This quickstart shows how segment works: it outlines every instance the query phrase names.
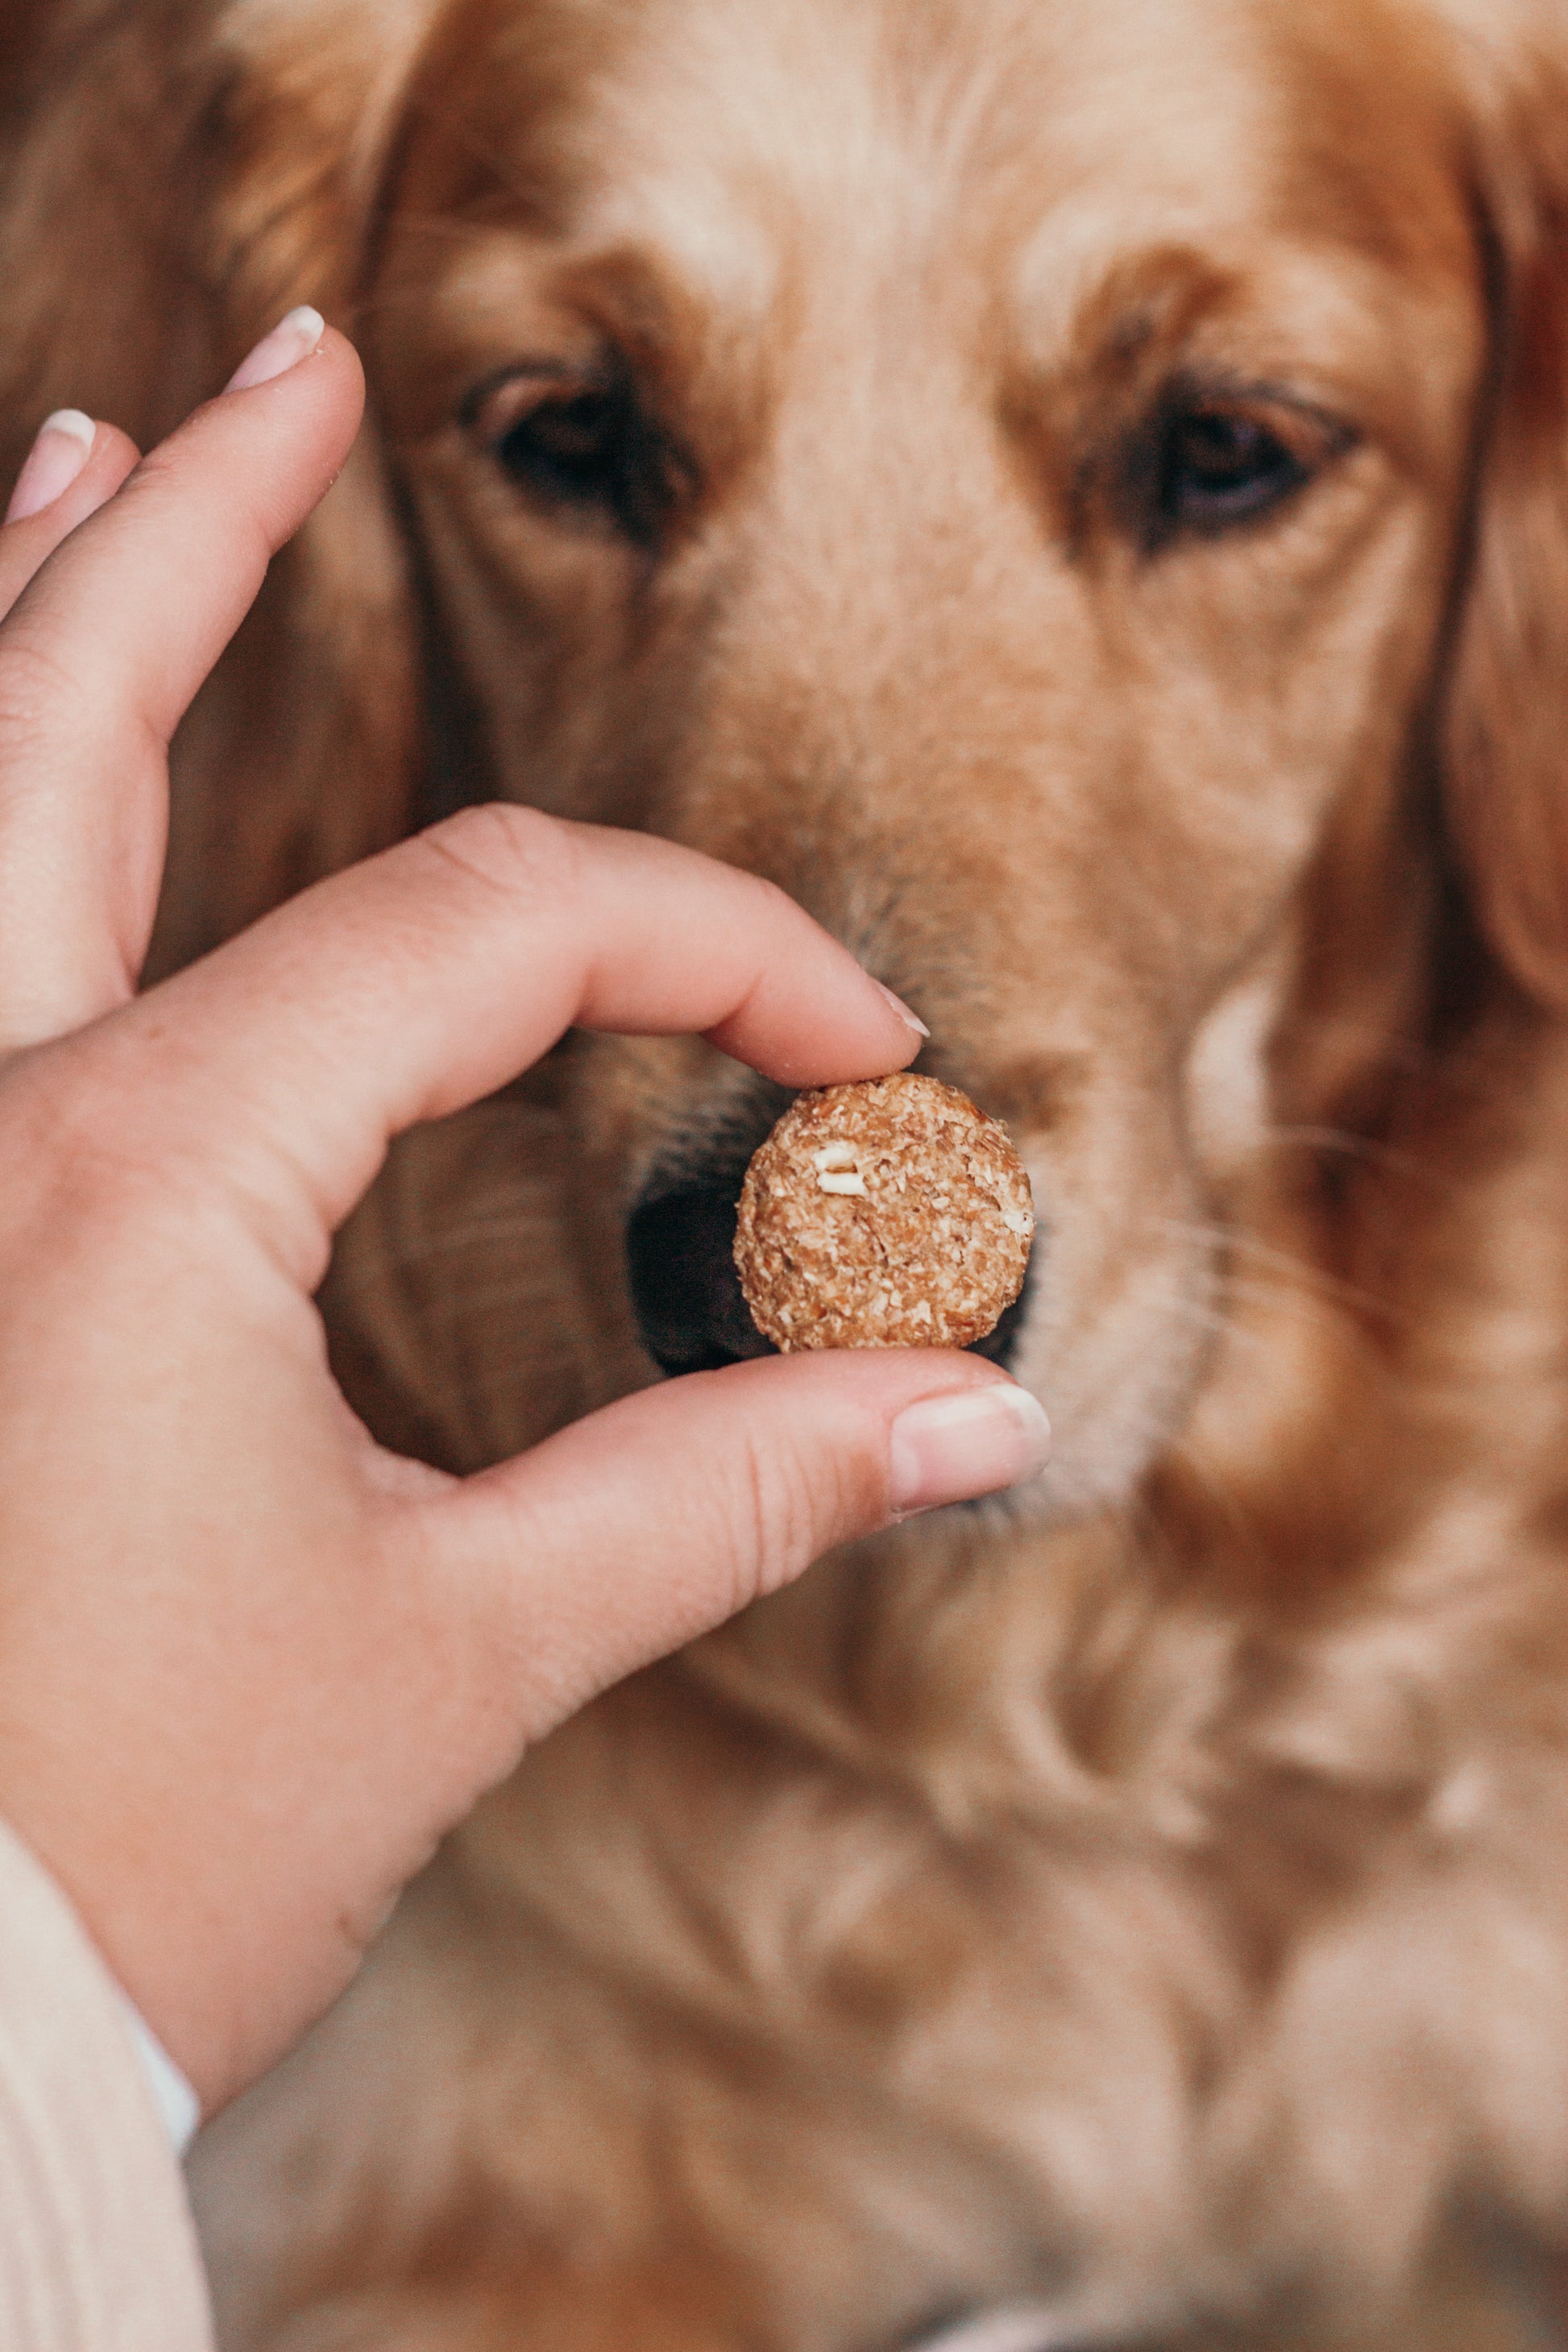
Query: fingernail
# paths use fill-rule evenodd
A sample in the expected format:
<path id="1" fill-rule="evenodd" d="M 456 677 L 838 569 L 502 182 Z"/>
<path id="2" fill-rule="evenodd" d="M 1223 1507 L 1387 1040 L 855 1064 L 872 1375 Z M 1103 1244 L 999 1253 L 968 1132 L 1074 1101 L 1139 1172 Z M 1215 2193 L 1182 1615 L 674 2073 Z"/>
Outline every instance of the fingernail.
<path id="1" fill-rule="evenodd" d="M 8 522 L 29 519 L 52 503 L 79 478 L 91 454 L 97 429 L 93 419 L 75 408 L 54 412 L 43 423 L 19 474 L 4 520 Z"/>
<path id="2" fill-rule="evenodd" d="M 989 1494 L 1016 1485 L 1042 1468 L 1048 1455 L 1050 1433 L 1047 1415 L 1033 1395 L 1009 1380 L 930 1398 L 906 1409 L 893 1423 L 890 1437 L 890 1485 L 894 1510 L 905 1514 Z"/>
<path id="3" fill-rule="evenodd" d="M 325 321 L 321 312 L 307 304 L 292 310 L 253 348 L 224 388 L 227 393 L 252 388 L 274 380 L 319 348 L 325 331 Z"/>
<path id="4" fill-rule="evenodd" d="M 882 982 L 877 981 L 876 985 L 890 1006 L 910 1029 L 923 1039 L 929 1039 L 931 1032 L 912 1012 L 905 1003 Z"/>

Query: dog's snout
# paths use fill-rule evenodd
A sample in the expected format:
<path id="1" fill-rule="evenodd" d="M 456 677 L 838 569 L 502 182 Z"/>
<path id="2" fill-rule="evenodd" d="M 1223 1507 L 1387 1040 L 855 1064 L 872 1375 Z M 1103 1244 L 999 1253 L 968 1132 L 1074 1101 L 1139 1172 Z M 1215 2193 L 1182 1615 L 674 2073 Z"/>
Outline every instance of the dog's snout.
<path id="1" fill-rule="evenodd" d="M 667 1374 L 682 1374 L 777 1352 L 752 1321 L 732 1258 L 739 1181 L 695 1182 L 644 1199 L 633 1211 L 627 1226 L 626 1244 L 630 1289 L 644 1346 Z"/>

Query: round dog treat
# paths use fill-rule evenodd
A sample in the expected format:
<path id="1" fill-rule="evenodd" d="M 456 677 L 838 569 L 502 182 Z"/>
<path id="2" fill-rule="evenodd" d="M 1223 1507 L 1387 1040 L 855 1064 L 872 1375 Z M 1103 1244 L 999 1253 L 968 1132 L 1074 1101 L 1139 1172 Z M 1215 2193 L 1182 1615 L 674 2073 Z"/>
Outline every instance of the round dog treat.
<path id="1" fill-rule="evenodd" d="M 1023 1287 L 1035 1226 L 1029 1180 L 1005 1130 L 955 1089 L 924 1076 L 903 1074 L 804 1093 L 787 1110 L 750 1162 L 740 1200 L 733 1259 L 757 1328 L 784 1353 L 807 1349 L 969 1345 L 989 1333 Z"/>

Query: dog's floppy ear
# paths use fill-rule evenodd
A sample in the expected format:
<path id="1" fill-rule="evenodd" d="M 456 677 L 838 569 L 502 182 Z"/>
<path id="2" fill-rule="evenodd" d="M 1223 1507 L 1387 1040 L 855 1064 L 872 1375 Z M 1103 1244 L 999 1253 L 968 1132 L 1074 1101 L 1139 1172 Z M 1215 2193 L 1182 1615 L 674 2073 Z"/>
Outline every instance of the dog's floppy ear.
<path id="1" fill-rule="evenodd" d="M 293 304 L 310 301 L 351 331 L 384 157 L 437 0 L 62 0 L 43 13 L 17 60 L 8 156 L 0 171 L 0 267 L 8 312 L 0 356 L 0 464 L 14 472 L 39 417 L 56 405 L 82 406 L 121 424 L 145 446 L 219 385 L 251 342 Z M 373 420 L 335 488 L 278 563 L 257 607 L 177 740 L 171 865 L 153 968 L 195 953 L 303 883 L 392 839 L 408 824 L 419 760 L 418 627 Z"/>
<path id="2" fill-rule="evenodd" d="M 1545 1003 L 1568 1012 L 1568 28 L 1545 28 L 1550 10 L 1526 9 L 1542 31 L 1498 63 L 1500 89 L 1483 133 L 1482 204 L 1493 273 L 1494 359 L 1489 401 L 1480 436 L 1471 555 L 1447 697 L 1443 749 L 1450 822 L 1485 934 L 1516 979 Z"/>

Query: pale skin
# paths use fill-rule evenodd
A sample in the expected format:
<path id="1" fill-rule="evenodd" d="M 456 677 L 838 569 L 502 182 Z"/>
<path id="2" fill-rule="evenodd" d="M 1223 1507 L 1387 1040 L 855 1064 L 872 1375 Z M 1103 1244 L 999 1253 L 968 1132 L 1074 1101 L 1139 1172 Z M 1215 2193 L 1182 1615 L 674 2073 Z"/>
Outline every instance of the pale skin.
<path id="1" fill-rule="evenodd" d="M 64 1885 L 110 1967 L 211 2110 L 278 2058 L 347 1982 L 379 1920 L 445 1831 L 542 1735 L 600 1688 L 790 1579 L 826 1549 L 910 1512 L 1012 1485 L 1041 1465 L 1047 1436 L 1034 1401 L 979 1360 L 935 1351 L 795 1356 L 649 1388 L 479 1478 L 458 1481 L 379 1448 L 332 1383 L 313 1297 L 338 1227 L 401 1129 L 464 1106 L 522 1071 L 570 1026 L 692 1034 L 795 1086 L 884 1075 L 918 1050 L 909 1020 L 839 946 L 773 887 L 669 844 L 479 808 L 315 888 L 178 978 L 137 994 L 163 862 L 170 734 L 258 590 L 268 560 L 328 488 L 358 428 L 363 381 L 350 345 L 307 317 L 276 330 L 235 383 L 145 460 L 112 425 L 70 419 L 40 436 L 0 539 L 0 1811 Z"/>

